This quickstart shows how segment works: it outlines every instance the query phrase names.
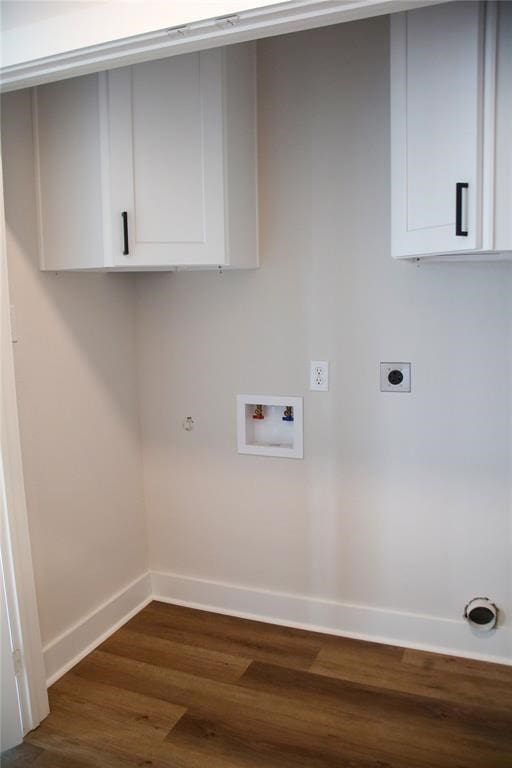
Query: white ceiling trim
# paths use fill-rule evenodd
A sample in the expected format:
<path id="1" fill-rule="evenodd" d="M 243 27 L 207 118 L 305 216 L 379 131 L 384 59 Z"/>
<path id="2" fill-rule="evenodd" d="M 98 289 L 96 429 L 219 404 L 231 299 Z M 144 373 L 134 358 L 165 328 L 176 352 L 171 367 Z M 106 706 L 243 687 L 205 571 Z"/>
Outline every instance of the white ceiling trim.
<path id="1" fill-rule="evenodd" d="M 339 23 L 438 3 L 443 0 L 291 0 L 276 5 L 243 12 L 235 15 L 196 22 L 177 28 L 166 29 L 122 39 L 0 68 L 0 91 L 5 92 L 93 72 L 202 49 Z"/>

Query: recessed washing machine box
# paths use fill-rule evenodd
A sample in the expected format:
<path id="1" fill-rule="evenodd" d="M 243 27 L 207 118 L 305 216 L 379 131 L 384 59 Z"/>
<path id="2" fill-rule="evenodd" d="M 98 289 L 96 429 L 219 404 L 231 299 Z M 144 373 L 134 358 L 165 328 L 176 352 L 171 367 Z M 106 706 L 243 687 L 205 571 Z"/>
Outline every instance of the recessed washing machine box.
<path id="1" fill-rule="evenodd" d="M 247 395 L 237 395 L 237 429 L 238 453 L 289 458 L 303 458 L 303 397 L 289 396 Z"/>

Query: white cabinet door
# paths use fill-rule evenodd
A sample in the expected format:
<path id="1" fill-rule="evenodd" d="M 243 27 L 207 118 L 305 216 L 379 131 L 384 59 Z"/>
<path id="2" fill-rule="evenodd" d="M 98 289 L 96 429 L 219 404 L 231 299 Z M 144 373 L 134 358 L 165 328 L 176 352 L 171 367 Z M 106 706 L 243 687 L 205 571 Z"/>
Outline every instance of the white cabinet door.
<path id="1" fill-rule="evenodd" d="M 391 44 L 392 208 L 392 252 L 395 257 L 442 253 L 457 253 L 481 248 L 481 218 L 483 123 L 482 119 L 483 95 L 484 11 L 482 2 L 457 2 L 415 10 L 392 17 Z"/>
<path id="2" fill-rule="evenodd" d="M 112 245 L 114 265 L 126 268 L 178 265 L 225 264 L 223 134 L 222 51 L 216 50 L 188 54 L 140 64 L 110 72 L 108 76 L 110 141 L 110 169 L 112 194 L 111 213 L 113 225 Z"/>

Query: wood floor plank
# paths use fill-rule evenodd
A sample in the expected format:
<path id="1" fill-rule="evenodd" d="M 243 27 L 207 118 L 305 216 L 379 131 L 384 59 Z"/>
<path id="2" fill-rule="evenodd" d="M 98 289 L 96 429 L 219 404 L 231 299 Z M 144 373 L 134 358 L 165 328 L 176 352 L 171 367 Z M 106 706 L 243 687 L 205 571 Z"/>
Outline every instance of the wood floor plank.
<path id="1" fill-rule="evenodd" d="M 269 768 L 512 768 L 512 668 L 302 631 L 153 602 L 50 688 L 50 715 L 12 756 L 6 768 Z"/>
<path id="2" fill-rule="evenodd" d="M 508 686 L 512 687 L 512 666 L 488 662 L 483 662 L 473 659 L 409 649 L 404 649 L 402 657 L 402 663 L 427 670 L 433 670 L 444 673 L 468 675 L 480 679 L 485 686 L 487 682 L 490 689 L 494 687 L 494 681 L 501 682 Z"/>
<path id="3" fill-rule="evenodd" d="M 340 653 L 344 653 L 349 657 L 360 652 L 368 664 L 380 665 L 402 660 L 404 648 L 388 644 L 367 641 L 363 641 L 349 637 L 325 634 L 317 635 L 322 649 L 327 649 L 332 648 Z"/>
<path id="4" fill-rule="evenodd" d="M 240 728 L 240 712 L 246 722 L 257 722 L 265 734 L 272 733 L 277 727 L 280 734 L 285 734 L 287 740 L 283 745 L 284 754 L 290 747 L 292 733 L 301 744 L 300 734 L 305 734 L 310 743 L 310 754 L 314 754 L 313 744 L 323 745 L 326 738 L 329 743 L 336 741 L 337 760 L 352 759 L 361 761 L 366 753 L 374 760 L 380 755 L 386 755 L 390 749 L 396 753 L 388 763 L 399 768 L 410 768 L 412 757 L 417 768 L 429 765 L 422 751 L 414 743 L 404 744 L 401 738 L 393 735 L 394 741 L 388 746 L 389 736 L 385 724 L 370 722 L 364 712 L 344 714 L 343 719 L 336 713 L 323 710 L 310 702 L 295 700 L 238 685 L 223 684 L 190 675 L 97 651 L 78 665 L 75 672 L 90 679 L 108 680 L 113 675 L 122 676 L 122 685 L 139 692 L 152 691 L 154 695 L 186 707 L 189 714 L 209 722 L 218 722 L 221 716 L 223 733 L 234 717 Z M 328 759 L 324 756 L 319 764 L 324 765 Z M 274 743 L 278 744 L 278 737 L 274 735 Z M 449 765 L 445 760 L 439 767 Z M 243 742 L 243 734 L 238 741 Z M 310 762 L 315 765 L 312 756 Z"/>
<path id="5" fill-rule="evenodd" d="M 176 642 L 151 635 L 133 631 L 128 628 L 122 628 L 108 639 L 100 646 L 100 650 L 129 658 L 179 670 L 211 679 L 227 682 L 234 682 L 243 674 L 251 662 L 249 658 Z"/>
<path id="6" fill-rule="evenodd" d="M 255 659 L 298 669 L 307 669 L 313 661 L 322 646 L 320 638 L 307 632 L 284 627 L 161 603 L 155 601 L 129 622 L 129 629 L 187 645 L 250 659 Z"/>
<path id="7" fill-rule="evenodd" d="M 461 704 L 470 702 L 476 706 L 507 711 L 512 707 L 512 686 L 502 681 L 494 680 L 490 683 L 484 685 L 482 678 L 473 674 L 461 673 L 452 674 L 441 670 L 423 668 L 419 665 L 414 665 L 414 670 L 400 659 L 376 659 L 374 653 L 359 646 L 348 647 L 344 644 L 337 647 L 331 644 L 320 651 L 309 670 L 315 673 L 356 683 L 371 685 L 399 692 L 416 694 L 438 700 Z"/>
<path id="8" fill-rule="evenodd" d="M 192 706 L 199 708 L 203 706 L 209 708 L 230 702 L 234 707 L 255 704 L 266 710 L 269 705 L 268 697 L 264 694 L 231 684 L 211 680 L 180 671 L 154 665 L 96 650 L 77 665 L 74 670 L 74 674 L 93 681 L 102 681 L 119 686 L 133 692 L 155 697 L 185 708 Z"/>
<path id="9" fill-rule="evenodd" d="M 175 762 L 160 752 L 165 735 L 142 723 L 133 723 L 121 722 L 113 718 L 103 718 L 101 708 L 91 704 L 84 713 L 73 706 L 73 701 L 60 695 L 53 698 L 51 705 L 51 715 L 31 736 L 31 742 L 39 746 L 49 745 L 53 750 L 92 762 L 96 766 L 111 766 L 115 768 L 131 768 L 145 764 L 160 768 L 175 768 Z"/>
<path id="10" fill-rule="evenodd" d="M 369 725 L 374 724 L 375 738 L 382 743 L 382 739 L 398 743 L 406 737 L 427 754 L 435 749 L 439 765 L 452 765 L 461 750 L 470 755 L 479 755 L 474 759 L 469 757 L 467 762 L 480 768 L 483 755 L 490 765 L 500 763 L 501 756 L 512 750 L 512 712 L 490 712 L 467 705 L 454 705 L 406 693 L 397 693 L 390 690 L 361 685 L 312 673 L 290 670 L 258 662 L 254 662 L 238 682 L 238 685 L 286 697 L 296 702 L 314 702 L 317 709 L 331 713 L 341 718 L 353 718 L 363 713 Z M 383 727 L 385 734 L 383 738 L 380 733 Z"/>
<path id="11" fill-rule="evenodd" d="M 34 768 L 95 768 L 102 763 L 97 762 L 100 758 L 105 766 L 106 757 L 101 756 L 101 758 L 96 754 L 94 758 L 88 757 L 83 757 L 73 756 L 71 752 L 73 748 L 72 745 L 64 752 L 60 752 L 53 750 L 43 750 L 40 756 L 34 764 Z"/>
<path id="12" fill-rule="evenodd" d="M 68 696 L 73 702 L 72 710 L 85 711 L 90 704 L 100 708 L 105 719 L 112 719 L 118 713 L 117 721 L 143 723 L 165 735 L 174 725 L 184 713 L 184 708 L 153 697 L 144 695 L 98 681 L 91 681 L 70 672 L 55 683 L 49 691 L 50 702 L 54 701 L 59 694 Z"/>
<path id="13" fill-rule="evenodd" d="M 137 739 L 163 740 L 169 731 L 185 712 L 185 708 L 173 706 L 174 710 L 177 714 L 164 725 L 157 722 L 146 712 L 137 713 L 122 707 L 117 707 L 90 700 L 84 697 L 53 692 L 50 697 L 50 703 L 51 711 L 65 711 L 73 714 L 77 717 L 82 716 L 97 720 L 115 731 L 119 728 L 129 730 Z M 119 689 L 120 699 L 123 693 L 122 689 Z"/>
<path id="14" fill-rule="evenodd" d="M 90 768 L 138 768 L 144 765 L 155 768 L 155 764 L 149 756 L 127 755 L 105 746 L 100 740 L 96 741 L 92 738 L 73 736 L 69 735 L 72 723 L 68 723 L 64 733 L 63 726 L 56 717 L 55 724 L 49 725 L 40 733 L 29 734 L 30 740 L 43 746 L 44 752 L 40 758 L 43 768 L 53 768 L 57 766 L 68 768 Z M 170 768 L 165 765 L 161 768 Z M 40 768 L 39 764 L 34 768 Z"/>
<path id="15" fill-rule="evenodd" d="M 321 728 L 317 725 L 309 731 L 304 728 L 303 723 L 292 718 L 273 718 L 270 713 L 257 712 L 241 709 L 230 713 L 215 711 L 208 716 L 187 712 L 177 725 L 170 733 L 167 740 L 170 744 L 181 747 L 184 752 L 191 752 L 202 758 L 204 766 L 214 757 L 222 766 L 230 765 L 239 768 L 349 768 L 365 768 L 411 766 L 400 759 L 392 762 L 386 758 L 383 749 L 376 754 L 374 747 L 360 748 L 345 740 L 334 726 Z"/>

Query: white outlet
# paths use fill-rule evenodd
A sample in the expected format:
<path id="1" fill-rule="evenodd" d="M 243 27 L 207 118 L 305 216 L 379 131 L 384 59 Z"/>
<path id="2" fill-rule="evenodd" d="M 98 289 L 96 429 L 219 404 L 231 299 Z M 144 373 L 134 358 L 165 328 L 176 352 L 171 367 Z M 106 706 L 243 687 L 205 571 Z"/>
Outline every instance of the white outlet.
<path id="1" fill-rule="evenodd" d="M 311 361 L 310 366 L 310 390 L 317 391 L 328 391 L 329 387 L 329 361 Z"/>

